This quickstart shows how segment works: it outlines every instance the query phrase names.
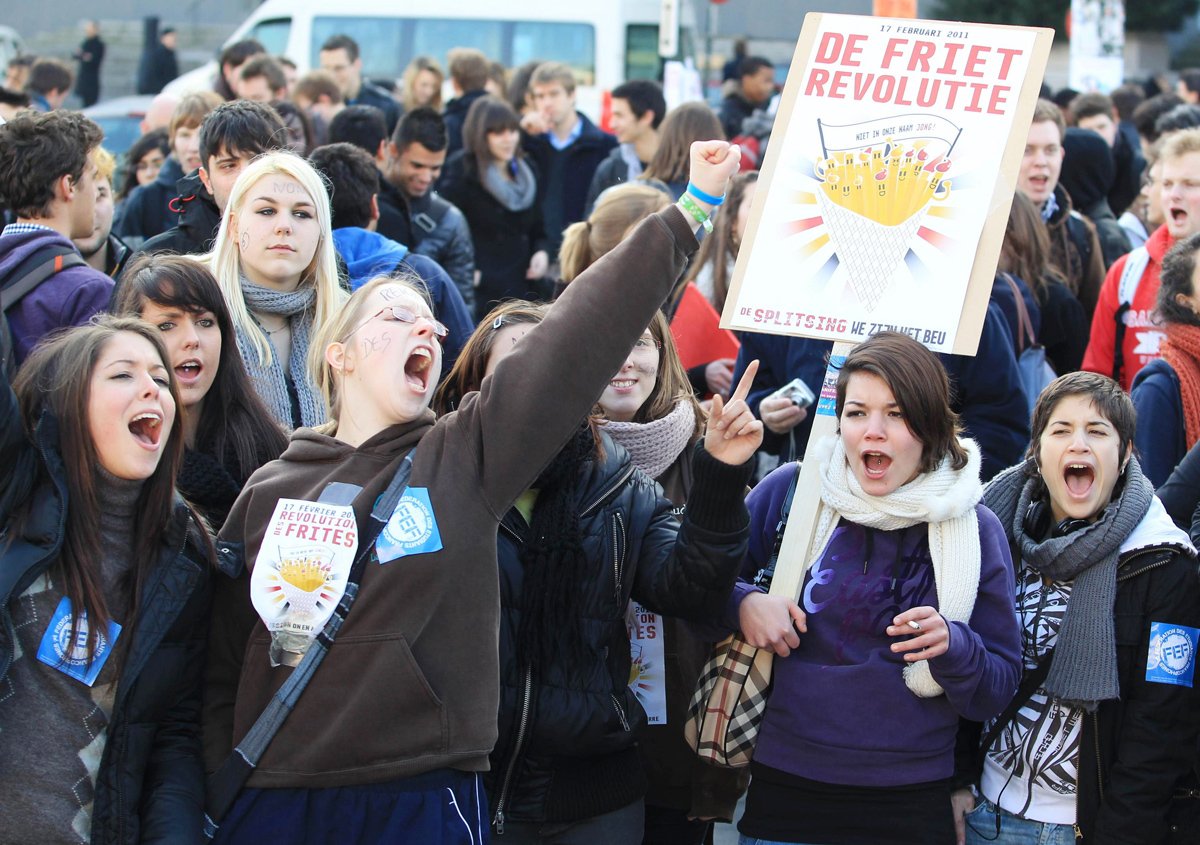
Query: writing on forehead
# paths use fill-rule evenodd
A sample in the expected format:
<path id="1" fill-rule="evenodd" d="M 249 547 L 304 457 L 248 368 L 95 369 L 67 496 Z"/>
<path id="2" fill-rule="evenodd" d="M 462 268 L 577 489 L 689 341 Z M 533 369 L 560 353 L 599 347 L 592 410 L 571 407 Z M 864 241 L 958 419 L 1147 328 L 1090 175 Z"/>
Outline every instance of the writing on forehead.
<path id="1" fill-rule="evenodd" d="M 291 195 L 298 194 L 308 194 L 304 187 L 293 181 L 286 182 L 275 182 L 272 187 L 273 192 L 277 194 L 287 194 Z"/>
<path id="2" fill-rule="evenodd" d="M 388 285 L 379 288 L 379 292 L 382 298 L 389 302 L 395 300 L 408 298 L 411 292 L 403 287 L 394 285 Z"/>

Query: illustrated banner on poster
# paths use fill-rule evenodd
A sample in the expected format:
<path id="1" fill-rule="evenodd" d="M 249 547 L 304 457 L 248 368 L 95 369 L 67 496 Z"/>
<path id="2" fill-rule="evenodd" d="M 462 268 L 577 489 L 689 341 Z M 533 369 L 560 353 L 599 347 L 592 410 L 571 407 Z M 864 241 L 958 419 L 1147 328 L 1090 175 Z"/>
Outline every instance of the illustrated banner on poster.
<path id="1" fill-rule="evenodd" d="M 629 685 L 647 714 L 648 724 L 667 724 L 666 701 L 665 660 L 662 617 L 636 602 L 631 602 L 627 608 L 626 621 L 630 640 L 631 656 L 631 669 Z"/>
<path id="2" fill-rule="evenodd" d="M 1051 30 L 812 13 L 806 17 L 772 135 L 747 234 L 721 323 L 724 328 L 813 337 L 855 343 L 883 329 L 901 330 L 936 351 L 975 354 L 1024 143 L 1052 38 Z"/>

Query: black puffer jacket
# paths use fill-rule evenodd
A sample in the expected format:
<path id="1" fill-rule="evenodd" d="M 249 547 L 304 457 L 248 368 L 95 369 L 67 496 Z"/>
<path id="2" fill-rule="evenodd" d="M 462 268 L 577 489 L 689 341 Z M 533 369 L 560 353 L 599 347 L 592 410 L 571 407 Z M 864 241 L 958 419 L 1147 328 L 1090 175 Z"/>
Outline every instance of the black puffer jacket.
<path id="1" fill-rule="evenodd" d="M 647 718 L 629 685 L 631 664 L 626 612 L 631 597 L 659 613 L 703 621 L 719 616 L 746 548 L 748 517 L 742 497 L 752 464 L 734 467 L 720 463 L 697 446 L 694 462 L 695 482 L 681 523 L 672 514 L 673 507 L 656 483 L 634 468 L 626 451 L 603 433 L 604 460 L 584 465 L 581 523 L 585 551 L 594 565 L 590 581 L 579 585 L 587 617 L 584 637 L 595 662 L 584 671 L 551 673 L 534 679 L 516 652 L 523 574 L 519 550 L 530 529 L 515 508 L 503 519 L 498 542 L 501 597 L 499 738 L 487 777 L 495 830 L 501 842 L 504 821 L 575 821 L 618 809 L 644 796 L 647 783 L 636 750 L 637 737 Z"/>
<path id="2" fill-rule="evenodd" d="M 202 676 L 211 592 L 210 573 L 204 552 L 208 545 L 189 509 L 178 497 L 156 568 L 148 578 L 107 729 L 107 739 L 96 776 L 90 840 L 95 845 L 130 845 L 141 842 L 192 843 L 201 841 L 204 784 L 199 728 Z M 14 395 L 6 381 L 0 380 L 0 463 L 10 475 L 0 490 L 0 525 L 8 526 L 14 512 L 29 499 L 28 518 L 0 555 L 0 686 L 14 659 L 15 636 L 8 604 L 47 571 L 58 555 L 64 541 L 67 489 L 57 421 L 47 413 L 39 423 L 33 444 L 25 437 Z"/>
<path id="3" fill-rule="evenodd" d="M 171 209 L 179 214 L 178 224 L 156 236 L 146 240 L 138 250 L 138 254 L 152 254 L 165 252 L 183 255 L 194 255 L 208 252 L 212 247 L 219 229 L 221 215 L 212 195 L 204 186 L 197 173 L 193 173 L 179 180 L 177 184 L 178 197 L 171 202 Z"/>

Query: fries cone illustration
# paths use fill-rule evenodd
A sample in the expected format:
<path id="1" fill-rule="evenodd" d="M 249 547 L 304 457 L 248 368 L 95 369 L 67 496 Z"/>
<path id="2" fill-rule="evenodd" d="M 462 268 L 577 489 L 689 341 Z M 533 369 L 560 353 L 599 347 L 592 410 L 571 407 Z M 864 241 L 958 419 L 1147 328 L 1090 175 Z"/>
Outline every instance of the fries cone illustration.
<path id="1" fill-rule="evenodd" d="M 822 217 L 839 260 L 845 265 L 851 287 L 868 312 L 878 307 L 919 230 L 931 203 L 946 201 L 951 192 L 949 155 L 957 127 L 942 121 L 943 137 L 894 139 L 890 137 L 869 145 L 855 147 L 846 141 L 867 125 L 834 127 L 821 125 L 825 158 L 816 165 L 814 173 L 821 187 L 817 194 Z"/>
<path id="2" fill-rule="evenodd" d="M 284 550 L 278 567 L 279 585 L 284 596 L 294 612 L 302 614 L 312 614 L 317 608 L 318 601 L 322 599 L 321 590 L 325 585 L 331 571 L 331 555 L 327 550 L 317 546 Z"/>

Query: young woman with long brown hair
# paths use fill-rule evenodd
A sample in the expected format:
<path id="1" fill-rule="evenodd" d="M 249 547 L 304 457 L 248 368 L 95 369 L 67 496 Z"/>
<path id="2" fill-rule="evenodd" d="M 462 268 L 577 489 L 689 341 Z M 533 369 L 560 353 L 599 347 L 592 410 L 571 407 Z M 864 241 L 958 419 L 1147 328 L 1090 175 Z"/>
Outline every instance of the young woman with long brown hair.
<path id="1" fill-rule="evenodd" d="M 42 343 L 24 363 L 12 388 L 0 375 L 0 463 L 7 468 L 0 490 L 0 687 L 0 790 L 4 795 L 6 837 L 17 841 L 117 843 L 192 839 L 201 828 L 204 787 L 200 749 L 199 714 L 212 548 L 199 518 L 174 490 L 184 442 L 177 412 L 181 401 L 169 358 L 155 329 L 135 319 L 105 317 Z"/>

